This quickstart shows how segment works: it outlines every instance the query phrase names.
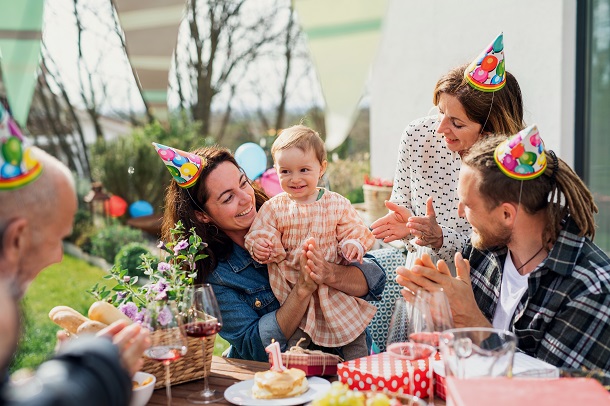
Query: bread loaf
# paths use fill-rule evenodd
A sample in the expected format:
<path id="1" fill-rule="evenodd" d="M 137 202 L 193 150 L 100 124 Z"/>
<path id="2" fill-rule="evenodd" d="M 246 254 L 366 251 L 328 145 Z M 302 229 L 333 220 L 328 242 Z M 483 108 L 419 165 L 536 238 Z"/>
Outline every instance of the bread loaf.
<path id="1" fill-rule="evenodd" d="M 61 310 L 54 312 L 51 318 L 52 321 L 68 331 L 73 334 L 77 334 L 78 327 L 89 319 L 87 318 L 73 309 L 70 308 L 70 310 Z"/>
<path id="2" fill-rule="evenodd" d="M 54 316 L 54 315 L 60 311 L 66 311 L 81 314 L 74 309 L 68 306 L 59 305 L 61 306 L 56 306 L 52 309 L 51 309 L 49 313 L 49 317 L 52 321 Z"/>
<path id="3" fill-rule="evenodd" d="M 107 324 L 102 323 L 98 321 L 92 320 L 87 320 L 78 327 L 77 332 L 78 335 L 85 334 L 95 334 L 106 327 L 107 327 Z"/>
<path id="4" fill-rule="evenodd" d="M 125 320 L 128 324 L 132 324 L 132 320 L 128 318 L 125 314 L 112 305 L 106 302 L 101 301 L 97 301 L 92 304 L 88 312 L 88 317 L 92 320 L 98 321 L 108 325 L 118 320 Z"/>

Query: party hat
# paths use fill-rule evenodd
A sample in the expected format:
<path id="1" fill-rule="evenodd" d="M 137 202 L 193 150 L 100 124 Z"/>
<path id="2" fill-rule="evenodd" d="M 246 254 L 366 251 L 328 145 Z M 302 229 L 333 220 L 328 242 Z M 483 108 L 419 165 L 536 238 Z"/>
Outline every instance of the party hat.
<path id="1" fill-rule="evenodd" d="M 486 92 L 493 92 L 502 88 L 506 82 L 506 76 L 503 39 L 503 33 L 500 33 L 495 39 L 465 70 L 464 77 L 472 87 L 478 90 Z"/>
<path id="2" fill-rule="evenodd" d="M 533 179 L 541 175 L 545 170 L 547 165 L 544 144 L 535 125 L 531 125 L 498 145 L 495 150 L 494 154 L 494 158 L 498 166 L 504 174 L 514 179 L 521 180 L 526 180 Z"/>
<path id="3" fill-rule="evenodd" d="M 188 188 L 194 185 L 205 165 L 204 158 L 194 154 L 160 144 L 154 142 L 153 144 L 158 154 L 165 164 L 167 168 L 180 187 L 184 188 Z"/>
<path id="4" fill-rule="evenodd" d="M 13 119 L 0 103 L 0 190 L 8 190 L 17 189 L 32 182 L 39 177 L 42 171 L 42 165 L 33 155 L 28 141 L 24 137 Z"/>

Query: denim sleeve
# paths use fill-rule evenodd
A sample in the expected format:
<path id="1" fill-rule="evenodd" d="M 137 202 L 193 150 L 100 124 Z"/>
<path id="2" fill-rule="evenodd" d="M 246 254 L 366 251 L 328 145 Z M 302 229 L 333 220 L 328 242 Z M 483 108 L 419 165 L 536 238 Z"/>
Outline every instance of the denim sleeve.
<path id="1" fill-rule="evenodd" d="M 362 264 L 355 262 L 350 265 L 358 267 L 362 272 L 367 282 L 369 290 L 367 294 L 362 298 L 368 301 L 377 301 L 381 300 L 386 281 L 386 275 L 383 269 L 372 255 L 366 254 Z"/>
<path id="2" fill-rule="evenodd" d="M 223 319 L 223 324 L 220 335 L 231 344 L 230 357 L 267 362 L 268 358 L 263 342 L 270 343 L 270 338 L 286 341 L 275 319 L 275 307 L 271 303 L 264 307 L 270 310 L 267 314 L 258 313 L 247 303 L 243 300 L 239 292 L 230 287 L 219 285 L 214 285 L 214 289 Z M 264 337 L 260 336 L 262 331 L 266 332 Z"/>
<path id="3" fill-rule="evenodd" d="M 269 345 L 272 341 L 272 339 L 279 343 L 282 352 L 283 352 L 289 349 L 286 347 L 288 339 L 284 335 L 277 321 L 276 314 L 276 310 L 261 317 L 259 321 L 259 332 L 261 339 L 262 344 L 265 346 Z M 267 358 L 268 356 L 266 353 L 265 355 Z"/>

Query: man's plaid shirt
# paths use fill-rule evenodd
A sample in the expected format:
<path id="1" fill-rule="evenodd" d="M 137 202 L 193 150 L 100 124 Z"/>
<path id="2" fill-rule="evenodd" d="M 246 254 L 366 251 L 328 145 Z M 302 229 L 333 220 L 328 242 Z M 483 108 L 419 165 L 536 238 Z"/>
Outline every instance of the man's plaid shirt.
<path id="1" fill-rule="evenodd" d="M 527 294 L 524 294 L 513 315 L 511 329 L 518 337 L 518 348 L 528 354 L 559 367 L 577 368 L 583 366 L 590 369 L 599 368 L 610 373 L 610 259 L 604 252 L 587 238 L 578 236 L 579 231 L 573 220 L 569 217 L 564 220 L 563 228 L 549 255 L 529 276 Z M 467 245 L 464 257 L 470 260 L 472 285 L 477 305 L 491 323 L 499 300 L 503 266 L 508 252 L 506 247 L 499 249 L 482 252 Z"/>

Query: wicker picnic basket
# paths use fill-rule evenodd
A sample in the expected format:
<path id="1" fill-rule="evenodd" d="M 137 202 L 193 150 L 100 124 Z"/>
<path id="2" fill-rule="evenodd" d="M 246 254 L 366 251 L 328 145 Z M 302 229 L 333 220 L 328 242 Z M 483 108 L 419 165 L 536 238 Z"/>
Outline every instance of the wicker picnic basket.
<path id="1" fill-rule="evenodd" d="M 170 364 L 170 381 L 172 385 L 197 380 L 209 375 L 211 368 L 212 359 L 216 334 L 208 337 L 202 338 L 187 337 L 188 343 L 188 349 L 186 355 L 178 360 Z M 155 389 L 160 388 L 165 386 L 165 365 L 161 362 L 144 358 L 144 362 L 143 371 L 154 375 L 156 379 Z M 201 339 L 205 341 L 205 356 L 206 364 L 203 369 L 204 355 L 203 348 Z M 165 334 L 161 331 L 156 331 L 151 334 Z"/>

